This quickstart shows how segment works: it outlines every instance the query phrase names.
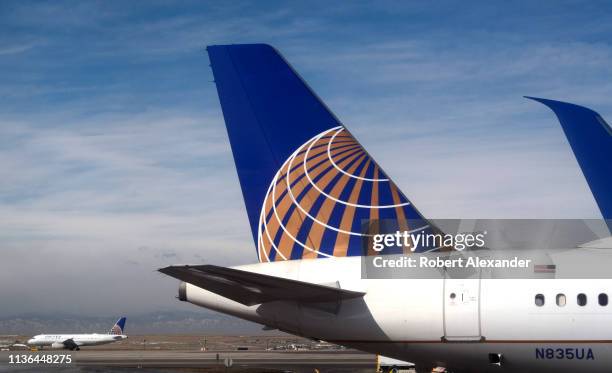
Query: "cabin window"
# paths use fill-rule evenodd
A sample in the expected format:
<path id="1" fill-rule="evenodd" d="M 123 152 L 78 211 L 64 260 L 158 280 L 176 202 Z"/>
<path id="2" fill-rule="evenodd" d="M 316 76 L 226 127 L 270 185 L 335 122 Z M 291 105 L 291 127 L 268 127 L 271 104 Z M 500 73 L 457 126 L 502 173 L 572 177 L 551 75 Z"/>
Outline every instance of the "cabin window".
<path id="1" fill-rule="evenodd" d="M 545 298 L 543 294 L 537 294 L 535 297 L 535 305 L 539 307 L 540 307 L 544 306 L 545 302 Z"/>
<path id="2" fill-rule="evenodd" d="M 608 298 L 607 294 L 603 293 L 600 293 L 598 297 L 598 302 L 600 306 L 607 306 L 608 304 Z"/>
<path id="3" fill-rule="evenodd" d="M 556 297 L 556 304 L 561 307 L 564 307 L 566 304 L 566 298 L 565 294 L 558 294 Z"/>
<path id="4" fill-rule="evenodd" d="M 586 306 L 587 302 L 587 297 L 585 294 L 581 293 L 577 295 L 577 302 L 579 306 Z"/>

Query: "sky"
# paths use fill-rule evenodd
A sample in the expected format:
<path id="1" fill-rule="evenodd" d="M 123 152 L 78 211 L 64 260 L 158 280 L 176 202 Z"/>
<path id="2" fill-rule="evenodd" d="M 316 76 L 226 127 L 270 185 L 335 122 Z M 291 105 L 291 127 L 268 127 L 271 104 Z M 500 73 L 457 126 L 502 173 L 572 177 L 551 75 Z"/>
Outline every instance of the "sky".
<path id="1" fill-rule="evenodd" d="M 612 23 L 608 22 L 612 4 L 598 1 L 426 2 L 381 1 L 377 2 L 256 2 L 70 1 L 36 2 L 3 0 L 0 9 L 0 317 L 35 311 L 48 314 L 65 313 L 99 316 L 162 310 L 191 310 L 195 307 L 175 300 L 177 282 L 154 271 L 158 268 L 178 263 L 232 265 L 256 262 L 256 255 L 205 48 L 209 44 L 266 42 L 277 48 L 346 125 L 427 218 L 599 218 L 599 213 L 555 116 L 543 106 L 521 97 L 527 95 L 569 101 L 593 108 L 609 121 L 612 116 Z"/>

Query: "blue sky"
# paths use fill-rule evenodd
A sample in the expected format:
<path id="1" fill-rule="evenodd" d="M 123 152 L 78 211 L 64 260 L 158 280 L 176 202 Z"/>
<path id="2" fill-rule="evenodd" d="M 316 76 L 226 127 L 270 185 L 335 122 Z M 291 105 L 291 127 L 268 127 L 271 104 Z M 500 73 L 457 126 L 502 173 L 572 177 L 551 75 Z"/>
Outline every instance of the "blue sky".
<path id="1" fill-rule="evenodd" d="M 229 265 L 253 262 L 256 257 L 204 46 L 209 44 L 267 42 L 278 48 L 365 146 L 426 216 L 441 218 L 591 218 L 600 216 L 553 113 L 521 96 L 528 95 L 565 100 L 592 107 L 610 121 L 612 114 L 612 26 L 608 20 L 612 6 L 605 2 L 465 2 L 156 2 L 152 1 L 56 2 L 4 1 L 0 3 L 0 241 L 4 255 L 0 265 L 0 299 L 16 299 L 0 311 L 4 316 L 34 308 L 51 312 L 79 312 L 96 315 L 114 311 L 119 302 L 126 312 L 187 307 L 174 301 L 175 282 L 155 273 L 153 269 L 173 263 L 210 263 Z"/>

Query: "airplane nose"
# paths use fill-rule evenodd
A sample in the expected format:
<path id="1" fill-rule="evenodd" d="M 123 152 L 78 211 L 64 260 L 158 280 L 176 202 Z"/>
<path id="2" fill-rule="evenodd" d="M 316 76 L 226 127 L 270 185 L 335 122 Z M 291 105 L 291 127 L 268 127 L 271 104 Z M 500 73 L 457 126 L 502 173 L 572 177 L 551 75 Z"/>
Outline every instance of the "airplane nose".
<path id="1" fill-rule="evenodd" d="M 32 338 L 33 339 L 29 339 L 26 343 L 29 345 L 33 344 L 34 343 L 34 339 Z"/>

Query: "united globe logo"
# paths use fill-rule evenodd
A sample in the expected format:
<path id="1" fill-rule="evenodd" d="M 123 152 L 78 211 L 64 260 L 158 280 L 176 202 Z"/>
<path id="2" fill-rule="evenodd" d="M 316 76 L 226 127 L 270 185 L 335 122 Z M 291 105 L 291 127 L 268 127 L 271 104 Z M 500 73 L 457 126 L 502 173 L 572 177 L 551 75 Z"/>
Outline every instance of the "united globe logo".
<path id="1" fill-rule="evenodd" d="M 122 331 L 119 325 L 115 324 L 111 329 L 111 334 L 116 335 L 121 335 L 122 333 Z"/>
<path id="2" fill-rule="evenodd" d="M 366 220 L 396 219 L 401 230 L 416 231 L 428 228 L 425 223 L 412 228 L 408 222 L 423 219 L 407 199 L 358 142 L 342 125 L 325 131 L 308 140 L 287 158 L 272 180 L 266 193 L 260 215 L 258 227 L 258 256 L 260 261 L 266 261 L 330 257 L 361 256 L 362 240 L 369 235 L 362 231 L 362 222 Z"/>

